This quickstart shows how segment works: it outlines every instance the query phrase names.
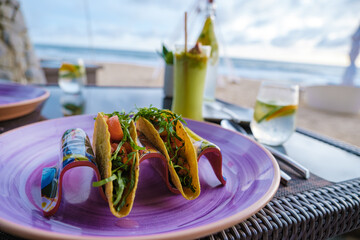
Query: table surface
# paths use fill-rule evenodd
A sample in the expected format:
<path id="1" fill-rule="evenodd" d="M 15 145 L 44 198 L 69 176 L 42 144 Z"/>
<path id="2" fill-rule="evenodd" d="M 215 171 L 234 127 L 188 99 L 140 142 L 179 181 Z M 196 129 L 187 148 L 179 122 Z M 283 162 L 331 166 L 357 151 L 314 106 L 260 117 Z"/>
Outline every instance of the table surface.
<path id="1" fill-rule="evenodd" d="M 329 181 L 337 182 L 360 177 L 360 161 L 358 156 L 342 150 L 298 133 L 295 133 L 285 144 L 277 149 L 286 153 L 305 166 L 313 173 Z M 96 115 L 99 112 L 109 113 L 123 110 L 127 112 L 136 111 L 136 107 L 148 107 L 151 105 L 161 108 L 171 108 L 171 99 L 164 98 L 163 92 L 162 88 L 140 88 L 136 87 L 132 88 L 110 87 L 86 87 L 83 91 L 82 95 L 85 100 L 85 105 L 83 110 L 83 114 L 92 114 Z M 64 93 L 56 86 L 49 86 L 46 88 L 50 91 L 51 96 L 45 104 L 41 112 L 41 116 L 47 119 L 50 119 L 63 117 L 62 110 L 62 104 L 72 97 Z M 228 105 L 226 107 L 233 107 L 233 111 L 237 112 L 245 121 L 250 121 L 252 114 L 252 110 Z M 215 110 L 212 111 L 206 108 L 204 114 L 206 119 L 210 119 L 215 121 L 222 118 L 228 118 L 227 114 L 222 114 Z M 75 100 L 80 97 L 73 97 Z M 342 159 L 342 161 L 337 160 Z"/>
<path id="2" fill-rule="evenodd" d="M 321 136 L 317 137 L 305 131 L 299 130 L 283 145 L 277 149 L 284 152 L 309 169 L 313 176 L 311 180 L 307 182 L 291 170 L 286 169 L 295 180 L 289 187 L 280 187 L 276 197 L 280 198 L 314 189 L 333 185 L 347 180 L 351 180 L 360 178 L 360 156 L 351 151 L 351 146 L 340 143 L 340 145 L 332 144 L 332 140 L 326 141 Z M 26 116 L 12 120 L 0 122 L 0 131 L 4 132 L 17 127 L 42 120 L 63 117 L 62 106 L 70 101 L 84 101 L 83 114 L 95 114 L 98 112 L 104 112 L 108 113 L 123 110 L 127 112 L 136 110 L 136 107 L 148 107 L 151 105 L 161 108 L 170 108 L 171 104 L 171 99 L 164 98 L 163 92 L 162 88 L 97 87 L 93 86 L 88 86 L 83 89 L 82 95 L 73 96 L 65 94 L 56 86 L 46 86 L 45 88 L 50 91 L 51 97 L 40 107 L 34 112 Z M 243 108 L 219 101 L 215 104 L 221 104 L 238 113 L 241 118 L 243 118 L 245 127 L 247 126 L 246 122 L 250 120 L 252 114 L 252 110 Z M 228 118 L 230 117 L 214 109 L 205 108 L 205 118 L 215 122 L 222 118 Z M 355 152 L 360 152 L 356 147 Z"/>

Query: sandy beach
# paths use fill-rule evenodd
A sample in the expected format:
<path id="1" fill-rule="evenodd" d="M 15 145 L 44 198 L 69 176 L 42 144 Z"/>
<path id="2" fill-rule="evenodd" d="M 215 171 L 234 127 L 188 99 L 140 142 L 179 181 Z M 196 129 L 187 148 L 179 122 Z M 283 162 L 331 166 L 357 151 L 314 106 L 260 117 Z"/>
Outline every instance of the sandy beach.
<path id="1" fill-rule="evenodd" d="M 302 93 L 301 93 L 299 109 L 297 117 L 297 126 L 334 139 L 338 140 L 360 147 L 360 133 L 359 128 L 360 118 L 360 114 L 341 114 L 313 109 L 307 106 L 302 99 Z M 102 65 L 101 69 L 97 71 L 97 85 L 104 86 L 140 86 L 163 87 L 163 68 L 161 65 L 154 67 L 120 63 L 107 63 L 103 62 L 97 64 Z M 216 93 L 216 98 L 244 107 L 253 107 L 255 103 L 256 97 L 261 81 L 258 79 L 227 79 L 223 77 L 219 77 Z"/>

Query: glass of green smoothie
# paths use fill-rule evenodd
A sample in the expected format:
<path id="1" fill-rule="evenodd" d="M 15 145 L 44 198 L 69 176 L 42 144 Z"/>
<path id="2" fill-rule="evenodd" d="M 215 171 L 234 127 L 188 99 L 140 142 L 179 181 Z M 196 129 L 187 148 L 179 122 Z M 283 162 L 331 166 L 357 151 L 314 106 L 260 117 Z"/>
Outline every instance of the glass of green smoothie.
<path id="1" fill-rule="evenodd" d="M 205 82 L 208 60 L 210 56 L 211 48 L 210 46 L 203 46 L 198 42 L 194 47 L 187 51 L 186 51 L 184 46 L 175 46 L 174 63 L 174 94 L 172 106 L 172 111 L 187 118 L 203 121 L 202 110 Z"/>

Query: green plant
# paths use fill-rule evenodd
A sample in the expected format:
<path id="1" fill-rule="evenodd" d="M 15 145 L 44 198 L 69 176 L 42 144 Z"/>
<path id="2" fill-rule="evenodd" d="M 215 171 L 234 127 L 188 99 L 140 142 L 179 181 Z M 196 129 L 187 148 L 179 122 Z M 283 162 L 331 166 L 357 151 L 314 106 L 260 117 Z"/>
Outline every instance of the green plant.
<path id="1" fill-rule="evenodd" d="M 162 52 L 157 51 L 157 52 L 164 60 L 166 64 L 173 65 L 173 52 L 168 50 L 164 44 L 162 46 Z"/>

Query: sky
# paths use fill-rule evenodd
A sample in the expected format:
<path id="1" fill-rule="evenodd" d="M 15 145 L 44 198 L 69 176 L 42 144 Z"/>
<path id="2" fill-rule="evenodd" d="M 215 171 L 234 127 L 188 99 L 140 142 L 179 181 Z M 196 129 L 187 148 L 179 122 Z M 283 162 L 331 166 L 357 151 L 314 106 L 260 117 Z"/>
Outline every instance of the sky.
<path id="1" fill-rule="evenodd" d="M 348 65 L 348 54 L 351 44 L 351 36 L 360 25 L 360 0 L 222 0 L 218 0 L 216 12 L 216 29 L 219 42 L 221 55 L 231 57 L 337 65 Z M 184 12 L 188 10 L 189 16 L 188 20 L 189 42 L 197 36 L 204 21 L 204 16 L 196 12 L 197 6 L 202 6 L 205 0 L 104 0 L 100 1 L 82 0 L 65 1 L 61 0 L 20 0 L 21 6 L 32 42 L 38 44 L 47 44 L 152 51 L 159 50 L 163 41 L 171 47 L 175 43 L 183 40 L 184 36 L 183 31 L 184 27 L 183 20 Z"/>

